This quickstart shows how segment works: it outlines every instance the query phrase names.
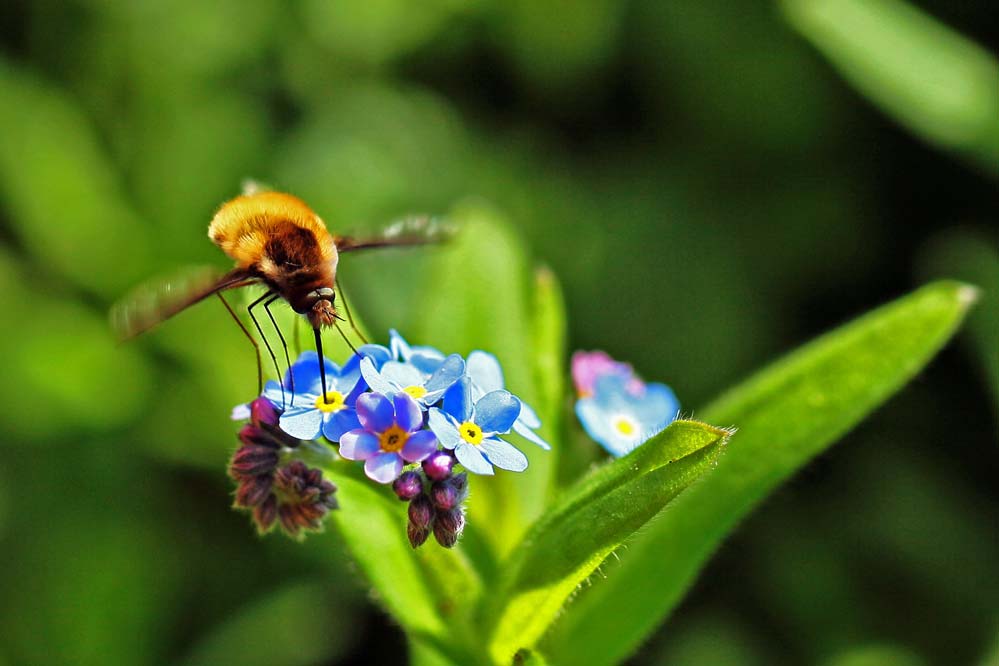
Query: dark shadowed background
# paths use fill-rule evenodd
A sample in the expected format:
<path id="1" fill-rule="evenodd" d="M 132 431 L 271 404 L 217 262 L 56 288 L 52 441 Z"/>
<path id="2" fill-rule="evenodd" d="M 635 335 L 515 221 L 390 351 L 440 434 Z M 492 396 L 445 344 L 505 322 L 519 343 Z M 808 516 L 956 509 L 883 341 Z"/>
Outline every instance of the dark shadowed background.
<path id="1" fill-rule="evenodd" d="M 132 344 L 118 348 L 105 322 L 108 307 L 138 282 L 193 264 L 227 265 L 204 233 L 214 211 L 248 176 L 300 195 L 337 231 L 373 230 L 407 212 L 442 214 L 472 200 L 518 228 L 534 259 L 558 272 L 568 299 L 571 348 L 602 348 L 676 390 L 687 413 L 784 350 L 936 276 L 967 279 L 986 289 L 964 332 L 912 385 L 769 500 L 726 544 L 678 611 L 633 660 L 633 664 L 992 664 L 999 658 L 999 529 L 997 523 L 999 336 L 996 302 L 999 84 L 990 92 L 999 26 L 993 1 L 882 3 L 886 22 L 866 33 L 839 20 L 840 0 L 738 1 L 412 2 L 9 0 L 0 7 L 0 327 L 5 363 L 0 395 L 0 664 L 373 664 L 405 661 L 403 637 L 372 603 L 333 533 L 295 544 L 278 535 L 258 539 L 245 516 L 233 512 L 225 463 L 236 443 L 228 410 L 254 390 L 252 353 L 219 304 L 209 301 Z M 422 251 L 343 258 L 342 279 L 372 331 L 401 330 L 434 308 L 421 300 Z M 954 86 L 910 95 L 907 79 L 878 72 L 880 65 L 915 75 L 939 65 Z M 955 31 L 938 54 L 932 17 Z M 827 36 L 839 26 L 867 51 Z"/>

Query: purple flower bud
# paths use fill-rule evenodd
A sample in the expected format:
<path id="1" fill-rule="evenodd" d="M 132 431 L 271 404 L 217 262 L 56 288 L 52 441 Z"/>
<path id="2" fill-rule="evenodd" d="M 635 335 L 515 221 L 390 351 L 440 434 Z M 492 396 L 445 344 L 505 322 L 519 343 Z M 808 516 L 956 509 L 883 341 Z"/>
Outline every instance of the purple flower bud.
<path id="1" fill-rule="evenodd" d="M 442 510 L 449 510 L 455 507 L 459 501 L 459 491 L 447 480 L 434 483 L 430 492 L 430 497 L 435 508 Z"/>
<path id="2" fill-rule="evenodd" d="M 269 531 L 273 526 L 277 517 L 278 504 L 277 499 L 274 495 L 270 495 L 263 503 L 255 507 L 252 514 L 254 522 L 255 522 L 259 533 L 263 534 Z"/>
<path id="3" fill-rule="evenodd" d="M 241 480 L 236 491 L 234 503 L 236 507 L 245 508 L 255 507 L 263 503 L 270 495 L 274 478 L 270 475 L 261 475 L 246 478 Z"/>
<path id="4" fill-rule="evenodd" d="M 463 472 L 462 473 L 455 475 L 448 479 L 448 483 L 453 486 L 458 493 L 459 498 L 457 503 L 462 503 L 467 498 L 468 492 L 468 477 L 467 473 Z"/>
<path id="5" fill-rule="evenodd" d="M 437 511 L 433 526 L 433 530 L 435 538 L 440 545 L 446 548 L 450 548 L 454 546 L 463 530 L 465 523 L 464 512 L 460 507 L 446 511 Z"/>
<path id="6" fill-rule="evenodd" d="M 250 404 L 251 423 L 257 426 L 265 425 L 278 425 L 279 413 L 277 409 L 271 401 L 261 395 Z"/>
<path id="7" fill-rule="evenodd" d="M 279 458 L 277 449 L 255 444 L 245 444 L 235 452 L 229 467 L 229 475 L 236 480 L 259 475 L 270 474 L 278 464 Z"/>
<path id="8" fill-rule="evenodd" d="M 421 476 L 417 472 L 411 471 L 406 471 L 393 482 L 393 489 L 400 500 L 408 501 L 423 493 L 423 485 Z"/>
<path id="9" fill-rule="evenodd" d="M 422 464 L 423 469 L 428 478 L 434 481 L 440 481 L 445 479 L 451 474 L 451 470 L 454 464 L 454 458 L 448 451 L 437 451 L 424 460 Z"/>
<path id="10" fill-rule="evenodd" d="M 421 494 L 411 501 L 408 509 L 409 521 L 417 528 L 423 529 L 429 527 L 433 519 L 434 512 L 433 507 L 430 501 L 426 496 Z"/>
<path id="11" fill-rule="evenodd" d="M 411 522 L 407 526 L 407 535 L 412 548 L 417 548 L 425 542 L 429 536 L 431 530 L 427 527 L 419 528 Z"/>
<path id="12" fill-rule="evenodd" d="M 279 444 L 273 439 L 268 432 L 261 427 L 251 424 L 246 424 L 240 430 L 238 434 L 239 439 L 243 444 L 250 445 L 266 446 L 273 448 L 279 448 Z"/>

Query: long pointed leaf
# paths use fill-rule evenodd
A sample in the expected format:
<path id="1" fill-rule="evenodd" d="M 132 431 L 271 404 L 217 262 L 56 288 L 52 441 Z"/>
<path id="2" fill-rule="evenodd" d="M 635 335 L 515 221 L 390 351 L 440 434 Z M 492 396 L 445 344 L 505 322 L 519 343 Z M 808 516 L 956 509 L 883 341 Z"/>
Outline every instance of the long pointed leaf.
<path id="1" fill-rule="evenodd" d="M 623 541 L 644 525 L 683 490 L 712 467 L 730 433 L 701 423 L 678 421 L 628 455 L 605 466 L 573 488 L 534 525 L 505 568 L 507 572 L 495 597 L 490 620 L 496 627 L 489 648 L 496 663 L 507 663 L 520 648 L 531 648 L 546 631 L 570 596 Z"/>
<path id="2" fill-rule="evenodd" d="M 606 577 L 580 596 L 550 638 L 547 649 L 554 663 L 585 663 L 597 666 L 616 663 L 632 653 L 672 610 L 723 538 L 776 486 L 843 435 L 914 376 L 954 333 L 975 297 L 976 289 L 954 282 L 939 281 L 868 314 L 820 338 L 769 367 L 726 394 L 702 413 L 703 418 L 739 427 L 738 442 L 703 481 L 682 495 L 623 551 L 620 564 L 607 566 Z"/>

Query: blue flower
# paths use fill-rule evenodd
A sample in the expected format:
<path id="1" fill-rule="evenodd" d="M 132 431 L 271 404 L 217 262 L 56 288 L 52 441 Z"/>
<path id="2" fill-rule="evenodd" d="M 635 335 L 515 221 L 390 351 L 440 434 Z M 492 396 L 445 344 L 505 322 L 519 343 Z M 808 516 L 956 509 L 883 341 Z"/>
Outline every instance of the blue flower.
<path id="1" fill-rule="evenodd" d="M 443 364 L 446 357 L 440 350 L 427 346 L 412 346 L 394 329 L 390 329 L 389 333 L 390 337 L 389 349 L 393 360 L 397 360 L 412 365 L 428 376 L 433 373 Z"/>
<path id="2" fill-rule="evenodd" d="M 380 483 L 390 483 L 399 476 L 406 462 L 419 462 L 437 450 L 437 439 L 432 431 L 423 430 L 423 413 L 416 401 L 404 392 L 398 392 L 390 399 L 378 393 L 364 393 L 356 401 L 357 416 L 360 422 L 358 427 L 347 432 L 340 438 L 339 455 L 349 460 L 363 460 L 366 476 Z"/>
<path id="3" fill-rule="evenodd" d="M 521 411 L 521 402 L 506 390 L 495 390 L 487 393 L 473 402 L 470 381 L 467 377 L 463 377 L 445 395 L 442 409 L 434 407 L 429 410 L 429 426 L 445 449 L 453 450 L 458 461 L 472 473 L 489 475 L 493 474 L 493 466 L 512 471 L 523 471 L 529 465 L 526 456 L 512 445 L 497 436 L 509 432 Z"/>
<path id="4" fill-rule="evenodd" d="M 322 386 L 317 354 L 311 350 L 302 353 L 286 374 L 285 381 L 284 403 L 285 411 L 280 415 L 279 426 L 284 432 L 299 439 L 308 440 L 316 439 L 321 433 L 333 442 L 338 441 L 342 434 L 360 426 L 354 407 L 355 400 L 366 387 L 362 379 L 358 359 L 363 358 L 371 362 L 367 356 L 353 358 L 342 368 L 324 358 L 327 389 L 325 397 L 321 396 Z M 282 407 L 282 388 L 276 381 L 268 381 L 263 395 L 277 406 Z M 294 394 L 290 393 L 293 378 Z"/>
<path id="5" fill-rule="evenodd" d="M 378 370 L 369 358 L 362 358 L 360 362 L 360 371 L 367 385 L 375 392 L 391 397 L 399 393 L 405 393 L 417 400 L 425 409 L 439 401 L 447 390 L 465 373 L 465 362 L 458 354 L 452 354 L 444 359 L 433 373 L 427 373 L 408 362 L 388 361 Z"/>
<path id="6" fill-rule="evenodd" d="M 492 391 L 504 389 L 504 379 L 501 367 L 495 356 L 479 349 L 470 353 L 466 362 L 466 373 L 471 381 L 472 399 L 475 400 Z M 541 427 L 541 422 L 535 411 L 527 404 L 521 401 L 521 411 L 512 428 L 517 434 L 546 450 L 550 450 L 550 445 L 533 431 Z"/>
<path id="7" fill-rule="evenodd" d="M 636 385 L 633 378 L 620 374 L 606 374 L 596 380 L 593 394 L 578 400 L 576 404 L 576 413 L 586 432 L 615 457 L 623 456 L 664 428 L 676 418 L 679 408 L 679 402 L 671 389 L 663 384 L 655 383 Z"/>

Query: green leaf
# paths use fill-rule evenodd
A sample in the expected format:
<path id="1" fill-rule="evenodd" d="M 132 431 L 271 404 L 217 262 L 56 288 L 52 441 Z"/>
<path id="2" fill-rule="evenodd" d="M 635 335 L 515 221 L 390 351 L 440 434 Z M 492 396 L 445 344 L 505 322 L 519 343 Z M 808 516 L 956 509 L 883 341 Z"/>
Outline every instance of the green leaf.
<path id="1" fill-rule="evenodd" d="M 371 584 L 377 596 L 386 609 L 409 633 L 433 637 L 442 636 L 446 630 L 446 625 L 434 604 L 434 596 L 429 587 L 429 583 L 406 536 L 405 505 L 388 497 L 367 480 L 357 480 L 337 468 L 327 467 L 327 475 L 338 487 L 339 510 L 331 511 L 332 521 L 342 535 L 353 557 Z"/>
<path id="2" fill-rule="evenodd" d="M 817 47 L 851 83 L 889 115 L 928 141 L 945 148 L 970 154 L 991 172 L 999 174 L 999 64 L 987 51 L 912 6 L 898 0 L 784 0 L 782 4 L 789 22 Z"/>
<path id="3" fill-rule="evenodd" d="M 449 353 L 467 354 L 472 350 L 481 349 L 496 355 L 504 371 L 506 388 L 529 404 L 536 405 L 530 353 L 532 347 L 528 301 L 529 286 L 527 261 L 518 239 L 496 213 L 480 205 L 468 205 L 457 207 L 449 217 L 460 227 L 456 239 L 435 254 L 423 299 L 426 305 L 421 325 L 409 340 L 413 344 L 429 344 Z M 522 449 L 529 459 L 529 469 L 522 474 L 501 472 L 492 477 L 478 477 L 469 504 L 470 522 L 480 526 L 496 552 L 502 556 L 518 541 L 523 531 L 541 512 L 543 504 L 535 499 L 546 497 L 552 468 L 552 457 L 535 445 L 525 444 Z"/>
<path id="4" fill-rule="evenodd" d="M 520 546 L 513 552 L 490 613 L 494 629 L 489 651 L 496 663 L 507 663 L 520 648 L 531 648 L 546 631 L 571 595 L 624 540 L 644 525 L 683 490 L 712 467 L 730 433 L 705 424 L 689 421 L 676 421 L 661 433 L 629 454 L 602 467 L 569 490 L 531 529 Z"/>
<path id="5" fill-rule="evenodd" d="M 768 367 L 717 400 L 700 414 L 706 419 L 739 427 L 738 440 L 713 473 L 681 496 L 624 550 L 619 564 L 606 567 L 606 578 L 582 594 L 566 615 L 548 642 L 549 656 L 557 663 L 615 664 L 632 653 L 674 607 L 721 541 L 771 490 L 839 438 L 912 378 L 954 333 L 977 294 L 975 288 L 955 282 L 936 282 L 874 311 L 818 339 Z"/>
<path id="6" fill-rule="evenodd" d="M 560 285 L 554 273 L 548 267 L 536 270 L 534 284 L 535 289 L 532 336 L 533 340 L 533 368 L 539 403 L 533 405 L 542 421 L 541 435 L 549 442 L 557 441 L 561 427 L 562 407 L 565 393 L 566 321 L 565 307 Z M 548 453 L 550 474 L 554 475 L 558 465 L 558 459 L 562 452 L 561 447 L 555 446 Z M 548 497 L 531 498 L 541 506 L 547 505 Z M 532 469 L 530 473 L 540 473 L 539 469 Z M 549 490 L 555 485 L 553 478 Z"/>

